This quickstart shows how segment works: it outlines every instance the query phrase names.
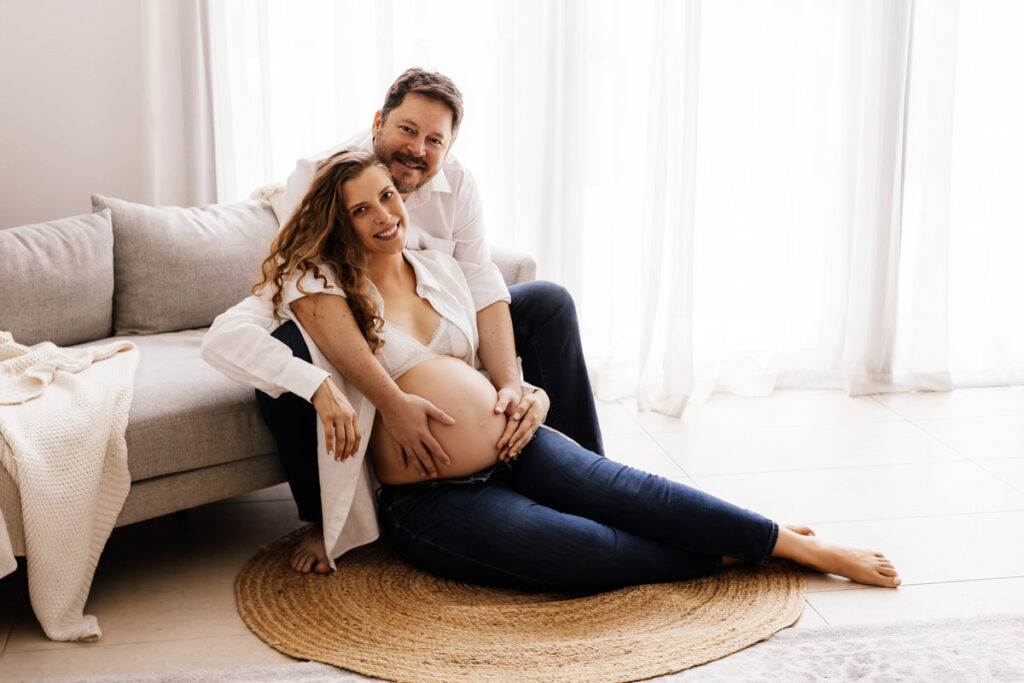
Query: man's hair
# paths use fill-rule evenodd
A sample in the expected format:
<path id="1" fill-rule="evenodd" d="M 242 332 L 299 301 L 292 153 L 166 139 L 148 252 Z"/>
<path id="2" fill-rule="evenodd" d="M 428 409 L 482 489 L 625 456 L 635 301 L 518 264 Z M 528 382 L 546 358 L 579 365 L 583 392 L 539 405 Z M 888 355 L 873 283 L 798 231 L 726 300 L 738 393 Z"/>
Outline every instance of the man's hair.
<path id="1" fill-rule="evenodd" d="M 441 73 L 428 71 L 414 66 L 403 72 L 388 89 L 382 109 L 382 122 L 386 120 L 391 111 L 400 105 L 408 94 L 416 93 L 445 104 L 452 112 L 452 140 L 454 140 L 460 125 L 463 114 L 463 102 L 461 93 L 452 80 Z"/>

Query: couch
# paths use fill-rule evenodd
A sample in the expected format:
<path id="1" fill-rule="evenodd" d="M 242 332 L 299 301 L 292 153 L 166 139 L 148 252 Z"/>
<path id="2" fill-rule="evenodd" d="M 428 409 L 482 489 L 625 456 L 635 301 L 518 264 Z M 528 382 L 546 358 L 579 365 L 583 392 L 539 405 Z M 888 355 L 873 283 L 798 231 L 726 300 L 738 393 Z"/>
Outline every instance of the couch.
<path id="1" fill-rule="evenodd" d="M 60 346 L 81 346 L 129 336 L 141 351 L 126 437 L 132 487 L 116 523 L 121 526 L 284 482 L 274 440 L 259 416 L 253 391 L 223 376 L 200 359 L 199 346 L 206 329 L 217 315 L 247 295 L 254 276 L 279 226 L 280 187 L 258 192 L 259 199 L 232 204 L 187 208 L 150 206 L 93 195 L 93 213 L 45 223 L 0 230 L 0 330 L 10 331 L 17 342 L 29 346 L 48 340 Z M 16 554 L 24 554 L 20 501 L 11 476 L 0 466 L 0 507 Z M 509 284 L 534 279 L 536 266 L 530 256 L 494 246 L 492 255 Z"/>

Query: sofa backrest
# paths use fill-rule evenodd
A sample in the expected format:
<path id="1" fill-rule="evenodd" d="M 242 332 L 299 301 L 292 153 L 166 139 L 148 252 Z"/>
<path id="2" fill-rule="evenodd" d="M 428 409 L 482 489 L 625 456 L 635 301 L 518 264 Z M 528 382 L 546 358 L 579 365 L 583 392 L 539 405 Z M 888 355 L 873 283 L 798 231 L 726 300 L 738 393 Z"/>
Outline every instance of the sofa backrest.
<path id="1" fill-rule="evenodd" d="M 278 223 L 269 202 L 260 200 L 200 207 L 155 207 L 97 195 L 92 196 L 94 211 L 110 210 L 113 236 L 114 307 L 113 320 L 115 334 L 149 334 L 209 326 L 216 316 L 248 295 L 256 277 L 259 265 L 269 252 L 270 244 L 278 230 Z"/>
<path id="2" fill-rule="evenodd" d="M 110 210 L 67 218 L 55 221 L 0 230 L 0 330 L 9 331 L 17 342 L 28 346 L 47 340 L 60 345 L 69 345 L 110 336 L 113 326 L 112 296 L 114 291 L 113 238 Z"/>

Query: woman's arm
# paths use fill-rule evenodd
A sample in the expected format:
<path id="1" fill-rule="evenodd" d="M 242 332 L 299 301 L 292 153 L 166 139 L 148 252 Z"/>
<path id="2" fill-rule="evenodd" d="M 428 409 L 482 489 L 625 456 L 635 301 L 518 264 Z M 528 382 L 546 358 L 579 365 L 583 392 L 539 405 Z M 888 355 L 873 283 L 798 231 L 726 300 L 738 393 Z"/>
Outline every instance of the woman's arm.
<path id="1" fill-rule="evenodd" d="M 522 392 L 515 352 L 514 338 L 509 306 L 505 301 L 497 301 L 477 312 L 476 319 L 480 339 L 478 353 L 482 363 L 498 392 L 498 399 L 495 409 L 496 413 L 505 412 L 516 405 L 522 397 Z"/>
<path id="2" fill-rule="evenodd" d="M 446 464 L 452 461 L 428 428 L 428 420 L 432 418 L 446 424 L 453 424 L 454 420 L 428 400 L 403 392 L 390 377 L 370 350 L 345 298 L 338 295 L 318 293 L 292 301 L 290 305 L 302 325 L 324 355 L 378 410 L 385 428 L 401 446 L 406 466 L 414 461 L 426 476 L 437 476 L 436 459 Z"/>

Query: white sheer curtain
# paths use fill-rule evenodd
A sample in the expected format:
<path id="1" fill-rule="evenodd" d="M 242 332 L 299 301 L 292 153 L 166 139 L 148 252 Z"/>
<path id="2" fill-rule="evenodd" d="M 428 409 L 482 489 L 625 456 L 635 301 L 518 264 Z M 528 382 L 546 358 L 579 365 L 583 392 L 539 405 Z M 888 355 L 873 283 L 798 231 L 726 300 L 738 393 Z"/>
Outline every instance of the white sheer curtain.
<path id="1" fill-rule="evenodd" d="M 538 258 L 542 277 L 563 282 L 576 298 L 595 387 L 605 397 L 636 395 L 641 406 L 672 414 L 718 390 L 760 395 L 781 387 L 846 388 L 850 394 L 1024 381 L 1024 271 L 1014 265 L 1024 248 L 1024 61 L 1022 7 L 1012 2 L 813 0 L 758 1 L 576 0 L 377 2 L 210 0 L 214 55 L 220 198 L 241 198 L 257 185 L 286 178 L 297 158 L 334 144 L 368 125 L 392 79 L 407 66 L 420 65 L 450 74 L 465 94 L 467 115 L 454 151 L 477 176 L 493 240 L 526 249 Z"/>
<path id="2" fill-rule="evenodd" d="M 140 4 L 142 81 L 142 200 L 154 204 L 201 205 L 214 202 L 217 198 L 211 82 L 210 39 L 206 0 L 182 0 L 175 2 L 142 0 Z"/>

